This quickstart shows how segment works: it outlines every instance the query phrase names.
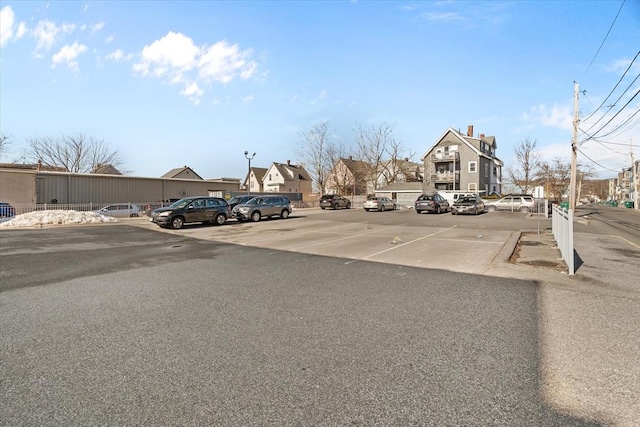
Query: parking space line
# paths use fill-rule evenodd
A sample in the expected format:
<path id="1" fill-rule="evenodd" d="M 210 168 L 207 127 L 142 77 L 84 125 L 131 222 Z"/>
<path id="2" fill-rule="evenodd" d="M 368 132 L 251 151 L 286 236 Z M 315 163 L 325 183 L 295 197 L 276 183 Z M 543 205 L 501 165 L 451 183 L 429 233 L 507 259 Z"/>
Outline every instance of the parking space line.
<path id="1" fill-rule="evenodd" d="M 457 227 L 457 225 L 453 225 L 455 226 L 450 227 L 416 239 L 412 240 L 408 242 L 396 245 L 395 246 L 373 254 L 363 257 L 346 262 L 345 261 L 345 265 L 347 265 L 359 261 L 368 259 L 376 256 L 396 249 L 403 246 L 428 238 L 446 231 L 448 231 Z"/>
<path id="2" fill-rule="evenodd" d="M 306 244 L 301 246 L 290 248 L 287 250 L 295 250 L 304 249 L 309 247 L 332 243 L 340 241 L 349 239 L 355 237 L 370 235 L 369 233 L 361 233 L 354 235 L 340 238 L 326 241 L 319 242 L 315 242 L 310 244 Z M 383 228 L 382 231 L 384 231 L 406 225 L 406 224 L 395 225 L 390 227 Z M 379 229 L 375 231 L 380 231 Z M 323 231 L 318 231 L 319 233 Z M 331 233 L 326 233 L 329 234 Z"/>

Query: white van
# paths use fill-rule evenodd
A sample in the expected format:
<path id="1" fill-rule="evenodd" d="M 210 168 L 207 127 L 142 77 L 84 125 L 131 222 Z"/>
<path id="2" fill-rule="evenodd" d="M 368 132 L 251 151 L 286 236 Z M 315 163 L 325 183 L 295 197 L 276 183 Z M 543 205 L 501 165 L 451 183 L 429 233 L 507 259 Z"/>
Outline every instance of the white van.
<path id="1" fill-rule="evenodd" d="M 475 197 L 476 193 L 469 192 L 449 191 L 445 191 L 439 190 L 438 194 L 445 198 L 449 203 L 451 207 L 460 197 Z"/>

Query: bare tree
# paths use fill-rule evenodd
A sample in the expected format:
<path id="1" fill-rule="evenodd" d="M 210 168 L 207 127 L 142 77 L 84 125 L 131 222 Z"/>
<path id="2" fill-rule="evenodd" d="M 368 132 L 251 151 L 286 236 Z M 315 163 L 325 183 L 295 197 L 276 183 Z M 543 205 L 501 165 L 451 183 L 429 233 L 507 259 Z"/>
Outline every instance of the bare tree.
<path id="1" fill-rule="evenodd" d="M 532 193 L 534 188 L 536 176 L 540 167 L 540 153 L 536 151 L 537 141 L 527 138 L 519 143 L 519 145 L 514 148 L 514 152 L 516 157 L 517 165 L 513 165 L 507 168 L 506 172 L 509 180 L 523 193 L 528 194 Z"/>
<path id="2" fill-rule="evenodd" d="M 413 157 L 413 154 L 408 151 L 401 142 L 396 140 L 393 133 L 393 125 L 384 123 L 377 127 L 373 126 L 369 129 L 365 129 L 360 125 L 357 139 L 358 149 L 358 158 L 363 161 L 365 170 L 363 174 L 373 187 L 386 185 L 395 182 L 402 170 L 400 166 L 402 161 L 406 158 Z"/>
<path id="3" fill-rule="evenodd" d="M 537 174 L 538 182 L 545 186 L 545 191 L 549 198 L 558 203 L 562 201 L 563 196 L 570 184 L 571 167 L 570 163 L 565 161 L 561 158 L 558 157 L 549 162 L 542 162 Z"/>
<path id="4" fill-rule="evenodd" d="M 300 141 L 295 150 L 299 162 L 302 163 L 314 182 L 316 187 L 321 194 L 324 194 L 326 186 L 326 180 L 335 160 L 334 158 L 339 155 L 339 151 L 329 140 L 329 129 L 327 121 L 322 123 L 315 125 L 308 131 L 299 133 Z"/>
<path id="5" fill-rule="evenodd" d="M 11 143 L 10 137 L 4 134 L 0 134 L 0 154 L 2 154 L 8 147 Z"/>
<path id="6" fill-rule="evenodd" d="M 36 161 L 41 161 L 43 165 L 51 167 L 63 168 L 69 172 L 78 173 L 88 173 L 95 172 L 100 166 L 107 165 L 111 165 L 117 167 L 121 165 L 122 161 L 118 152 L 110 149 L 103 140 L 99 140 L 79 133 L 72 136 L 63 136 L 60 138 L 44 137 L 27 139 L 30 149 L 29 156 Z"/>

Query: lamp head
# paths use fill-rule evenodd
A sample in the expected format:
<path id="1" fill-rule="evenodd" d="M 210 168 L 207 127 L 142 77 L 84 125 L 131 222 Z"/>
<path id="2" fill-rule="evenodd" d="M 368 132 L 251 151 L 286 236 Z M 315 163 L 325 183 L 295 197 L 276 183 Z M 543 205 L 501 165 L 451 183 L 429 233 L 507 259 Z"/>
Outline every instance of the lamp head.
<path id="1" fill-rule="evenodd" d="M 248 151 L 244 151 L 244 155 L 247 156 L 248 155 Z"/>

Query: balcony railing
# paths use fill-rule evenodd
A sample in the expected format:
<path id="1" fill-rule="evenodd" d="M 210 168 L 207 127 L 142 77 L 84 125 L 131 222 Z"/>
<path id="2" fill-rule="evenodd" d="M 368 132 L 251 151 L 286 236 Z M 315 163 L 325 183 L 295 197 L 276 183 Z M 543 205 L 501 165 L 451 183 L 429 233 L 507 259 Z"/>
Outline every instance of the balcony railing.
<path id="1" fill-rule="evenodd" d="M 459 159 L 458 153 L 456 152 L 451 152 L 447 153 L 433 153 L 431 156 L 431 161 L 434 162 L 449 162 L 454 161 Z"/>
<path id="2" fill-rule="evenodd" d="M 454 173 L 455 172 L 443 172 L 445 173 L 440 173 L 432 174 L 431 177 L 431 181 L 435 183 L 447 183 L 458 182 L 457 178 L 460 174 L 458 172 Z"/>

